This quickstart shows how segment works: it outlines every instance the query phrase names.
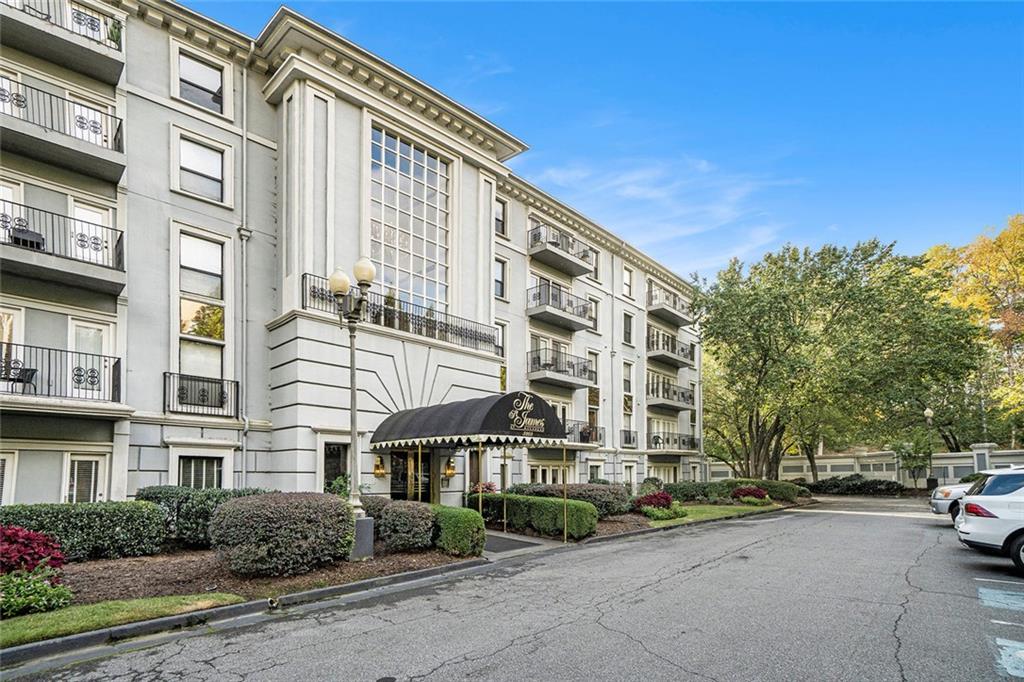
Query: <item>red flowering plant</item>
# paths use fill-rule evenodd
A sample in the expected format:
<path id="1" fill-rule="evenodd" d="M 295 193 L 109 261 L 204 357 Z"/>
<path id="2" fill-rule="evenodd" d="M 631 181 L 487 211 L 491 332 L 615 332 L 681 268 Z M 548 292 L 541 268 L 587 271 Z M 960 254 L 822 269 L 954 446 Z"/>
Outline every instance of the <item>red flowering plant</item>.
<path id="1" fill-rule="evenodd" d="M 633 509 L 638 512 L 644 507 L 670 508 L 672 503 L 672 498 L 669 493 L 662 491 L 657 491 L 634 498 L 633 503 Z"/>
<path id="2" fill-rule="evenodd" d="M 18 570 L 30 571 L 43 564 L 55 569 L 61 568 L 65 563 L 65 558 L 58 543 L 48 535 L 16 526 L 2 525 L 0 529 L 0 573 L 5 574 Z"/>
<path id="3" fill-rule="evenodd" d="M 498 492 L 498 487 L 494 482 L 488 481 L 487 482 L 479 483 L 473 486 L 471 492 L 475 494 L 486 493 L 494 493 Z"/>
<path id="4" fill-rule="evenodd" d="M 731 497 L 735 499 L 739 499 L 743 497 L 752 497 L 760 500 L 768 497 L 768 492 L 759 487 L 753 486 L 739 486 L 732 490 Z"/>

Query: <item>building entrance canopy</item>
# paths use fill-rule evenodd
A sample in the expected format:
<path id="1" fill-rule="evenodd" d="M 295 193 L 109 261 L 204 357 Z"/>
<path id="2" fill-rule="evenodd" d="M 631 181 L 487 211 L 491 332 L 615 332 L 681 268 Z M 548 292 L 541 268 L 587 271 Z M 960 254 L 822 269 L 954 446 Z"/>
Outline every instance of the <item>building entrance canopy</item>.
<path id="1" fill-rule="evenodd" d="M 566 440 L 565 427 L 555 410 L 547 401 L 533 393 L 520 391 L 474 399 L 399 411 L 386 418 L 376 429 L 371 439 L 371 448 L 376 449 L 415 446 L 442 445 L 451 447 L 486 446 L 514 446 L 537 447 L 565 446 Z"/>

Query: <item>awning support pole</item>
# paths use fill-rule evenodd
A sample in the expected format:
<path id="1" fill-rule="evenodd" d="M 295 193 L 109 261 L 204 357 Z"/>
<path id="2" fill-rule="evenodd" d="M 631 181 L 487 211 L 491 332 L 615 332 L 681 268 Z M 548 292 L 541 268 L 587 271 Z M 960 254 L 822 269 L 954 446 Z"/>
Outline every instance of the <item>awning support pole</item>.
<path id="1" fill-rule="evenodd" d="M 417 453 L 417 470 L 416 474 L 417 488 L 417 500 L 421 502 L 422 500 L 422 443 L 419 443 Z"/>
<path id="2" fill-rule="evenodd" d="M 482 503 L 484 491 L 483 476 L 484 467 L 483 465 L 482 442 L 478 442 L 478 482 L 480 490 L 478 494 L 478 510 L 482 517 L 482 509 L 483 505 Z"/>
<path id="3" fill-rule="evenodd" d="M 507 446 L 502 449 L 502 468 L 504 475 L 502 482 L 503 517 L 503 532 L 507 532 L 507 502 L 506 495 L 508 468 L 506 459 L 507 457 Z"/>
<path id="4" fill-rule="evenodd" d="M 567 469 L 566 448 L 563 443 L 562 452 L 562 461 L 563 465 L 562 470 L 563 486 L 563 543 L 567 543 L 567 518 L 568 514 L 567 509 Z"/>

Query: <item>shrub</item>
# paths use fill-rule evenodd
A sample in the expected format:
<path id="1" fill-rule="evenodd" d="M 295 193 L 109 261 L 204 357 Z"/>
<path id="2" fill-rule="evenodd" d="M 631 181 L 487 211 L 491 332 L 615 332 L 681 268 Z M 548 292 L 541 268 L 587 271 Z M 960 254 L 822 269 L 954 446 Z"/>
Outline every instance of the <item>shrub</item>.
<path id="1" fill-rule="evenodd" d="M 348 499 L 350 492 L 350 488 L 351 480 L 348 474 L 342 474 L 329 482 L 325 483 L 323 492 L 342 496 Z"/>
<path id="2" fill-rule="evenodd" d="M 767 506 L 772 504 L 771 498 L 767 496 L 763 497 L 749 496 L 741 496 L 737 499 L 744 505 L 759 506 Z"/>
<path id="3" fill-rule="evenodd" d="M 733 489 L 730 496 L 735 499 L 740 499 L 745 497 L 749 497 L 759 499 L 763 499 L 768 498 L 768 492 L 761 488 L 754 486 L 740 486 Z"/>
<path id="4" fill-rule="evenodd" d="M 676 483 L 665 484 L 663 490 L 668 493 L 674 499 L 681 502 L 703 500 L 718 497 L 726 497 L 730 494 L 732 487 L 723 481 L 707 482 L 696 482 L 689 481 Z"/>
<path id="5" fill-rule="evenodd" d="M 643 496 L 653 492 L 659 491 L 663 489 L 663 482 L 660 478 L 654 477 L 646 477 L 641 483 L 639 489 L 639 495 Z"/>
<path id="6" fill-rule="evenodd" d="M 366 515 L 379 521 L 384 509 L 393 502 L 392 498 L 381 495 L 366 495 L 360 497 L 361 503 L 364 511 Z M 375 524 L 376 529 L 380 524 Z"/>
<path id="7" fill-rule="evenodd" d="M 630 508 L 630 498 L 628 490 L 623 485 L 617 484 L 570 484 L 565 487 L 567 498 L 587 502 L 595 506 L 601 519 L 628 512 Z M 516 484 L 508 488 L 508 493 L 529 496 L 562 498 L 564 488 L 560 485 L 537 484 Z"/>
<path id="8" fill-rule="evenodd" d="M 592 478 L 587 482 L 591 484 L 604 485 L 611 485 L 611 482 L 609 480 L 602 478 Z"/>
<path id="9" fill-rule="evenodd" d="M 67 586 L 59 584 L 59 570 L 41 564 L 30 571 L 18 570 L 0 575 L 0 616 L 7 618 L 29 613 L 37 613 L 49 611 L 67 606 L 71 602 L 72 592 Z"/>
<path id="10" fill-rule="evenodd" d="M 44 533 L 59 543 L 66 560 L 73 561 L 102 558 L 115 558 L 153 554 L 159 551 L 164 538 L 164 516 L 157 504 L 141 501 L 104 502 L 69 504 L 50 503 L 44 504 L 25 504 L 0 507 L 0 525 L 12 525 Z"/>
<path id="11" fill-rule="evenodd" d="M 208 529 L 213 513 L 218 506 L 231 499 L 248 496 L 265 494 L 271 491 L 255 488 L 231 489 L 197 489 L 181 486 L 152 486 L 139 489 L 135 499 L 149 501 L 160 505 L 164 512 L 167 539 L 191 546 L 206 547 L 211 545 Z"/>
<path id="12" fill-rule="evenodd" d="M 876 479 L 868 479 L 859 474 L 854 474 L 843 477 L 833 477 L 821 480 L 816 483 L 810 483 L 807 487 L 811 492 L 819 494 L 852 495 L 873 495 L 890 496 L 900 494 L 904 489 L 903 485 L 896 481 Z"/>
<path id="13" fill-rule="evenodd" d="M 271 493 L 232 499 L 218 506 L 209 525 L 210 539 L 232 572 L 248 576 L 268 576 L 291 575 L 307 572 L 323 564 L 348 557 L 354 540 L 354 515 L 348 502 L 336 495 L 320 493 Z"/>
<path id="14" fill-rule="evenodd" d="M 472 493 L 495 493 L 499 490 L 495 482 L 487 481 L 482 483 L 478 483 L 473 486 L 471 490 Z"/>
<path id="15" fill-rule="evenodd" d="M 976 472 L 967 475 L 959 479 L 959 483 L 972 483 L 985 477 L 985 475 L 981 473 Z"/>
<path id="16" fill-rule="evenodd" d="M 633 510 L 640 511 L 644 507 L 670 508 L 672 504 L 673 500 L 669 492 L 659 491 L 636 497 L 633 501 Z"/>
<path id="17" fill-rule="evenodd" d="M 681 503 L 673 501 L 669 508 L 648 506 L 640 508 L 644 515 L 653 520 L 668 520 L 685 517 L 687 513 L 686 509 Z"/>
<path id="18" fill-rule="evenodd" d="M 385 507 L 382 514 L 380 524 L 380 536 L 389 552 L 412 550 L 429 549 L 433 544 L 435 512 L 428 503 L 408 501 L 395 501 Z"/>
<path id="19" fill-rule="evenodd" d="M 530 529 L 542 535 L 557 537 L 563 537 L 563 527 L 567 529 L 568 536 L 574 539 L 580 539 L 596 532 L 598 516 L 596 507 L 588 502 L 577 500 L 568 500 L 566 504 L 568 515 L 568 523 L 563 525 L 563 500 L 547 497 L 538 497 L 509 494 L 503 496 L 496 494 L 484 494 L 483 499 L 484 517 L 487 521 L 498 523 L 502 521 L 503 498 L 507 506 L 507 517 L 508 527 L 517 531 Z M 470 507 L 478 506 L 477 495 L 470 495 Z"/>
<path id="20" fill-rule="evenodd" d="M 486 532 L 483 518 L 477 511 L 467 508 L 433 505 L 434 516 L 433 543 L 440 550 L 455 556 L 479 556 L 483 554 L 486 538 Z"/>
<path id="21" fill-rule="evenodd" d="M 754 486 L 763 489 L 772 499 L 781 500 L 788 502 L 795 502 L 800 497 L 808 497 L 811 495 L 810 491 L 806 488 L 789 481 L 782 481 L 758 479 L 731 479 L 722 482 L 730 486 Z"/>
<path id="22" fill-rule="evenodd" d="M 64 565 L 65 559 L 58 543 L 45 534 L 16 526 L 0 526 L 0 573 L 5 574 L 16 570 L 31 571 L 41 564 L 57 569 Z"/>

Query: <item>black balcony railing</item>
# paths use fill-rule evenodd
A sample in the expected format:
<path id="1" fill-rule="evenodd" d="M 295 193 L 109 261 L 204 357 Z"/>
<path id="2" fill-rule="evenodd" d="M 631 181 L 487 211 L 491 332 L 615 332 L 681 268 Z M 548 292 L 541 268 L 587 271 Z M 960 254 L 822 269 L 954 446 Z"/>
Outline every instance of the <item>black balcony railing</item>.
<path id="1" fill-rule="evenodd" d="M 689 317 L 690 313 L 690 306 L 688 302 L 679 295 L 652 284 L 649 286 L 647 294 L 647 307 L 665 305 L 677 311 L 683 315 Z"/>
<path id="2" fill-rule="evenodd" d="M 541 371 L 549 371 L 596 384 L 596 370 L 588 359 L 572 355 L 551 349 L 536 349 L 528 352 L 527 357 L 528 372 Z"/>
<path id="3" fill-rule="evenodd" d="M 699 440 L 695 435 L 667 432 L 654 432 L 647 435 L 647 443 L 648 449 L 655 450 L 699 450 Z"/>
<path id="4" fill-rule="evenodd" d="M 691 406 L 695 404 L 695 391 L 689 388 L 685 388 L 666 380 L 658 380 L 648 382 L 646 393 L 649 398 L 657 398 L 685 404 Z"/>
<path id="5" fill-rule="evenodd" d="M 548 284 L 542 284 L 527 290 L 527 308 L 545 305 L 556 308 L 566 313 L 593 323 L 594 319 L 594 307 L 591 301 L 578 297 L 559 287 Z"/>
<path id="6" fill-rule="evenodd" d="M 123 234 L 119 230 L 7 201 L 0 200 L 0 244 L 14 246 L 99 265 L 118 270 L 124 271 L 123 244 Z"/>
<path id="7" fill-rule="evenodd" d="M 538 225 L 530 230 L 528 239 L 530 248 L 543 244 L 580 259 L 592 266 L 596 264 L 597 253 L 592 247 L 577 239 L 567 232 L 549 225 Z"/>
<path id="8" fill-rule="evenodd" d="M 497 332 L 495 328 L 456 316 L 395 299 L 376 292 L 369 292 L 366 319 L 367 323 L 399 330 L 480 351 L 501 355 L 501 350 L 497 346 Z M 327 278 L 307 273 L 303 277 L 303 308 L 338 314 L 337 303 L 328 286 Z"/>
<path id="9" fill-rule="evenodd" d="M 105 15 L 90 7 L 66 0 L 0 0 L 2 4 L 12 7 L 25 13 L 88 39 L 119 51 L 121 50 L 123 25 L 119 19 Z"/>
<path id="10" fill-rule="evenodd" d="M 238 405 L 239 383 L 235 381 L 165 372 L 164 377 L 164 404 L 166 412 L 185 413 L 189 414 L 238 418 Z"/>
<path id="11" fill-rule="evenodd" d="M 122 123 L 121 119 L 87 106 L 27 85 L 4 79 L 0 83 L 0 113 L 76 138 L 103 148 L 119 152 L 123 151 L 121 133 Z"/>
<path id="12" fill-rule="evenodd" d="M 634 449 L 637 448 L 638 442 L 638 435 L 636 430 L 621 430 L 620 435 L 621 447 Z"/>
<path id="13" fill-rule="evenodd" d="M 121 359 L 116 357 L 10 343 L 0 343 L 0 392 L 4 393 L 46 397 L 119 402 L 121 395 Z"/>
<path id="14" fill-rule="evenodd" d="M 565 420 L 565 427 L 567 439 L 570 443 L 585 444 L 603 445 L 605 435 L 604 428 L 599 426 L 593 425 L 586 421 L 574 420 Z"/>
<path id="15" fill-rule="evenodd" d="M 652 333 L 647 335 L 647 350 L 650 352 L 666 352 L 676 356 L 682 360 L 692 364 L 695 360 L 695 353 L 693 348 L 690 344 L 684 343 L 669 335 L 658 333 Z"/>

